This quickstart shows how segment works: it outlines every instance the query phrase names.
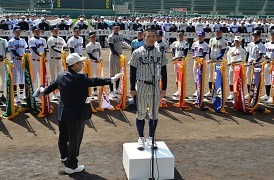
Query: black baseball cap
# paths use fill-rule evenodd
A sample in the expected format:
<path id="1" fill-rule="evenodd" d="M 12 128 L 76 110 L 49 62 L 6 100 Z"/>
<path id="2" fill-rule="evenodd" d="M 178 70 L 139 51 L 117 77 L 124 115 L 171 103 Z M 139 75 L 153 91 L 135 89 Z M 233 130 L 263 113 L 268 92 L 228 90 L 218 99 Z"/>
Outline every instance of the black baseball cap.
<path id="1" fill-rule="evenodd" d="M 184 34 L 186 32 L 183 30 L 178 30 L 177 33 L 180 34 L 180 33 Z"/>
<path id="2" fill-rule="evenodd" d="M 90 32 L 89 35 L 90 36 L 96 35 L 96 32 L 94 31 L 92 32 Z"/>
<path id="3" fill-rule="evenodd" d="M 259 30 L 255 30 L 252 34 L 253 35 L 259 35 L 260 37 L 261 33 Z"/>
<path id="4" fill-rule="evenodd" d="M 80 30 L 80 27 L 76 26 L 73 28 L 73 31 Z"/>
<path id="5" fill-rule="evenodd" d="M 158 30 L 157 32 L 156 30 L 156 35 L 159 36 L 163 36 L 163 31 L 162 30 Z"/>
<path id="6" fill-rule="evenodd" d="M 13 28 L 13 31 L 21 31 L 21 27 L 19 26 L 17 26 Z"/>
<path id="7" fill-rule="evenodd" d="M 41 30 L 39 27 L 35 26 L 32 28 L 32 31 L 39 30 Z"/>
<path id="8" fill-rule="evenodd" d="M 51 26 L 50 29 L 51 31 L 55 29 L 60 29 L 55 25 Z"/>

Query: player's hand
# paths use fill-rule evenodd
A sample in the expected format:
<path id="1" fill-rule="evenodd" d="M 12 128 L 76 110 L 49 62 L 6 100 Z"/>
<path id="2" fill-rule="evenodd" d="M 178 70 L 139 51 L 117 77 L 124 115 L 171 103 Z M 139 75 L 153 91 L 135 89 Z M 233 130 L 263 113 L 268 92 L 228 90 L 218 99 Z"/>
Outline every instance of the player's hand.
<path id="1" fill-rule="evenodd" d="M 114 82 L 115 81 L 119 79 L 123 76 L 123 73 L 118 73 L 112 78 L 114 78 Z"/>
<path id="2" fill-rule="evenodd" d="M 161 99 L 166 95 L 166 91 L 165 90 L 161 90 L 160 95 Z"/>
<path id="3" fill-rule="evenodd" d="M 132 97 L 135 97 L 137 93 L 136 90 L 131 90 L 130 93 Z"/>
<path id="4" fill-rule="evenodd" d="M 44 90 L 44 88 L 42 87 L 40 87 L 40 94 L 43 94 Z"/>

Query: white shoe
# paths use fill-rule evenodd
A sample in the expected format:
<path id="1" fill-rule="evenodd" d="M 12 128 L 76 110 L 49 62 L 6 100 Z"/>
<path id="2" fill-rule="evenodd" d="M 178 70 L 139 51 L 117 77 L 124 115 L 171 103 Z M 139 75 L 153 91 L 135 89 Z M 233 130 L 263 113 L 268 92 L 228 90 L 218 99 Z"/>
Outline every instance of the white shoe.
<path id="1" fill-rule="evenodd" d="M 23 100 L 27 98 L 26 97 L 24 94 L 20 94 L 19 97 L 22 101 Z"/>
<path id="2" fill-rule="evenodd" d="M 18 96 L 15 96 L 14 98 L 14 102 L 17 103 L 21 102 L 20 101 L 20 100 Z"/>
<path id="3" fill-rule="evenodd" d="M 248 94 L 243 98 L 246 100 L 248 100 L 249 96 L 249 94 Z"/>
<path id="4" fill-rule="evenodd" d="M 271 96 L 266 102 L 269 104 L 273 104 L 273 98 Z"/>
<path id="5" fill-rule="evenodd" d="M 144 150 L 145 146 L 145 138 L 144 137 L 140 137 L 138 138 L 137 147 L 138 145 L 137 149 L 141 151 Z"/>
<path id="6" fill-rule="evenodd" d="M 204 97 L 212 97 L 212 96 L 211 92 L 206 92 L 208 93 L 204 94 Z"/>
<path id="7" fill-rule="evenodd" d="M 270 96 L 265 95 L 261 97 L 260 100 L 263 101 L 268 101 L 270 98 Z"/>
<path id="8" fill-rule="evenodd" d="M 177 91 L 172 95 L 176 97 L 179 96 L 179 92 Z"/>
<path id="9" fill-rule="evenodd" d="M 233 101 L 234 97 L 233 93 L 229 93 L 231 94 L 227 97 L 227 100 L 231 101 L 232 99 Z"/>
<path id="10" fill-rule="evenodd" d="M 115 91 L 111 91 L 113 92 L 110 92 L 109 97 L 112 98 L 117 98 L 117 93 L 116 95 Z"/>
<path id="11" fill-rule="evenodd" d="M 195 93 L 194 92 L 193 97 L 197 97 L 198 95 L 196 90 Z"/>
<path id="12" fill-rule="evenodd" d="M 81 172 L 86 168 L 82 165 L 77 165 L 79 166 L 75 169 L 73 169 L 66 167 L 65 168 L 65 173 L 70 174 Z"/>
<path id="13" fill-rule="evenodd" d="M 53 94 L 52 96 L 52 100 L 58 100 L 58 98 L 56 94 Z"/>
<path id="14" fill-rule="evenodd" d="M 148 137 L 146 141 L 148 147 L 151 148 L 152 146 L 152 137 Z M 157 149 L 157 145 L 155 141 L 154 142 L 154 149 Z"/>

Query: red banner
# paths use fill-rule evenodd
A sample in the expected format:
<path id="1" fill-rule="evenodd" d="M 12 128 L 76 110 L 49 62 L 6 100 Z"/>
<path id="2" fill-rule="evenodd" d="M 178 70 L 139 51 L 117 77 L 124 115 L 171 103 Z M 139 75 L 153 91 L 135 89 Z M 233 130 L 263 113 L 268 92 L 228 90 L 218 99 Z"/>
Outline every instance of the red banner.
<path id="1" fill-rule="evenodd" d="M 53 113 L 53 108 L 54 107 L 50 106 L 50 100 L 49 95 L 44 95 L 46 96 L 41 96 L 42 109 L 40 113 L 39 112 L 38 117 L 45 117 L 52 113 Z M 48 81 L 46 69 L 46 64 L 45 66 L 46 60 L 44 54 L 41 54 L 40 59 L 40 82 L 43 87 L 47 87 L 48 85 Z"/>
<path id="2" fill-rule="evenodd" d="M 238 110 L 239 111 L 247 112 L 245 99 L 244 98 L 244 87 L 245 81 L 244 65 L 242 64 L 235 64 L 234 67 L 234 80 L 233 78 L 234 86 L 234 103 L 233 105 L 234 109 Z"/>

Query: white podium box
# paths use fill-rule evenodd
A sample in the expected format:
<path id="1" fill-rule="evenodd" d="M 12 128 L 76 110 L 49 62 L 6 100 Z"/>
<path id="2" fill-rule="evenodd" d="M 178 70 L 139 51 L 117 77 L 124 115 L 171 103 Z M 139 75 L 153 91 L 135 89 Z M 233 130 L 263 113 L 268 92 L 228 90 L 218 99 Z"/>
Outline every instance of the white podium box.
<path id="1" fill-rule="evenodd" d="M 151 150 L 146 144 L 145 149 L 146 150 L 140 151 L 137 148 L 137 143 L 124 143 L 123 146 L 123 165 L 126 173 L 129 180 L 148 180 L 148 179 L 151 175 Z M 156 151 L 156 156 L 155 154 L 154 157 L 154 178 L 157 179 L 174 179 L 174 157 L 173 155 L 164 142 L 160 141 L 162 142 L 157 142 L 158 149 Z M 157 168 L 157 163 L 158 165 L 158 171 Z M 156 157 L 157 155 L 157 160 L 156 162 Z M 158 173 L 159 170 L 159 175 Z"/>

